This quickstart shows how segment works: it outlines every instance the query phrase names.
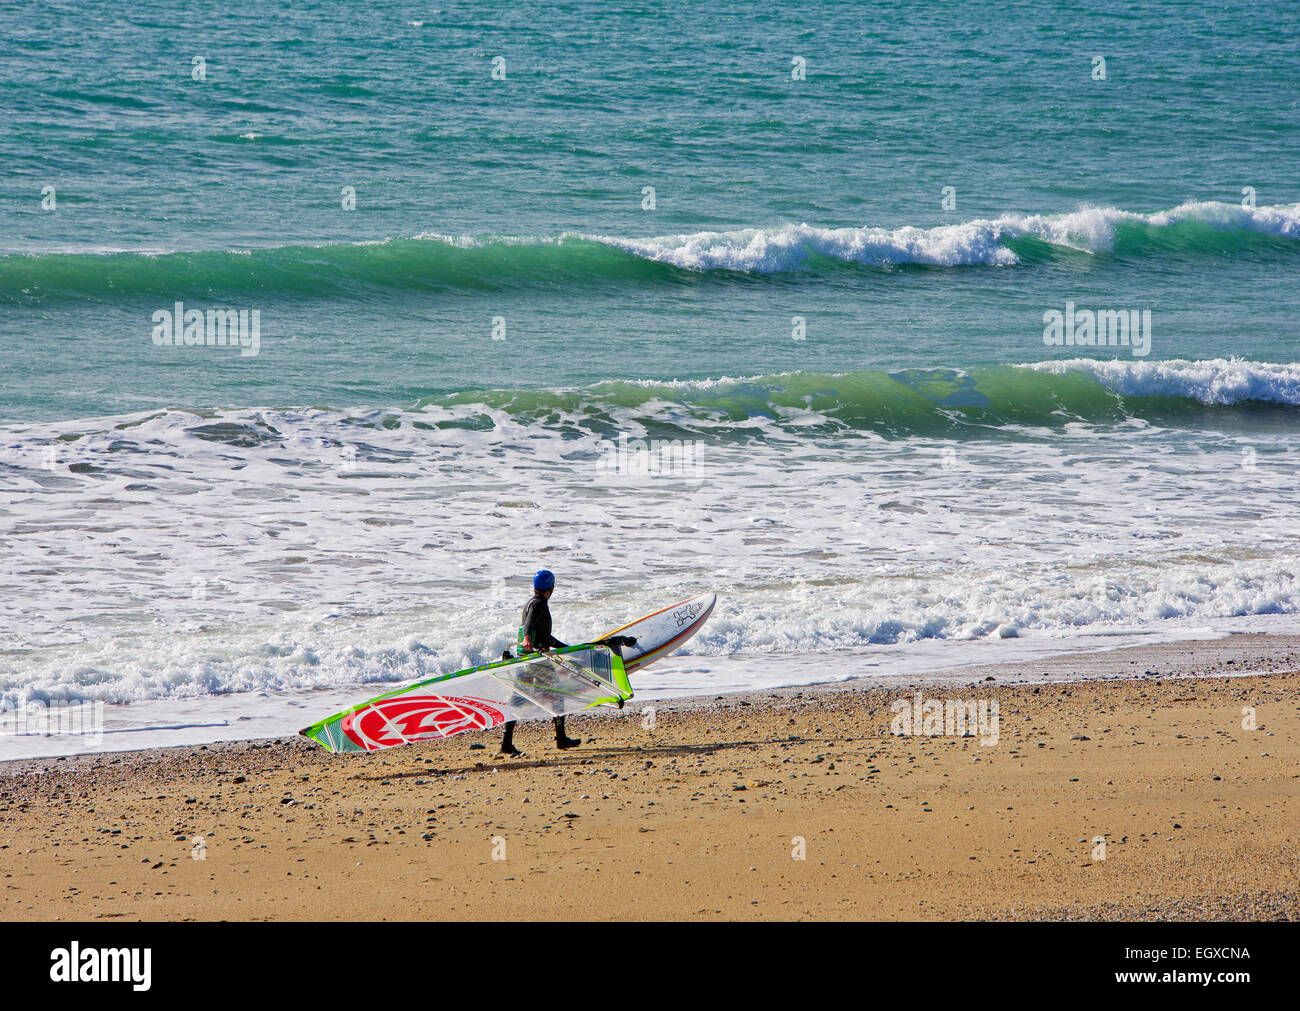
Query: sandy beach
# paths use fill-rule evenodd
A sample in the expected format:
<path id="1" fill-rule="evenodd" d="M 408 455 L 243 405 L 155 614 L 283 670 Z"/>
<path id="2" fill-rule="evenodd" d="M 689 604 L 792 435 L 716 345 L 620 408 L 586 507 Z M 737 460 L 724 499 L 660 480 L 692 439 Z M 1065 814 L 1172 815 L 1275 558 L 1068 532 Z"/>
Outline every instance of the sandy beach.
<path id="1" fill-rule="evenodd" d="M 0 867 L 4 920 L 525 919 L 1199 919 L 1300 919 L 1300 638 L 1247 635 L 969 670 L 920 688 L 922 700 L 963 700 L 996 715 L 996 736 L 927 736 L 890 733 L 901 704 L 916 702 L 917 684 L 852 683 L 660 706 L 651 720 L 643 706 L 569 721 L 583 746 L 556 752 L 547 722 L 520 727 L 521 759 L 496 757 L 496 734 L 475 734 L 358 757 L 332 756 L 299 738 L 7 763 L 0 768 Z"/>

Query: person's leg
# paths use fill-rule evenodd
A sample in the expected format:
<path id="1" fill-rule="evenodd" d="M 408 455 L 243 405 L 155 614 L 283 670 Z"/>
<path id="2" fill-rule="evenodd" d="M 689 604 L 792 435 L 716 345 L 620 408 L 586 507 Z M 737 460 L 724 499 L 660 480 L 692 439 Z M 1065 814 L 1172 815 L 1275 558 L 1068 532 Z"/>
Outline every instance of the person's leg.
<path id="1" fill-rule="evenodd" d="M 510 756 L 516 756 L 522 753 L 513 745 L 513 732 L 517 721 L 507 721 L 504 727 L 504 733 L 500 749 L 500 753 Z"/>
<path id="2" fill-rule="evenodd" d="M 556 735 L 556 746 L 560 749 L 566 749 L 578 746 L 582 741 L 579 739 L 566 737 L 565 728 L 565 717 L 562 715 L 554 718 L 554 723 Z"/>
<path id="3" fill-rule="evenodd" d="M 513 745 L 513 733 L 516 721 L 508 721 L 504 727 L 504 733 L 500 750 L 502 754 L 514 756 L 522 753 Z M 502 661 L 513 659 L 511 652 L 507 649 L 502 654 Z"/>

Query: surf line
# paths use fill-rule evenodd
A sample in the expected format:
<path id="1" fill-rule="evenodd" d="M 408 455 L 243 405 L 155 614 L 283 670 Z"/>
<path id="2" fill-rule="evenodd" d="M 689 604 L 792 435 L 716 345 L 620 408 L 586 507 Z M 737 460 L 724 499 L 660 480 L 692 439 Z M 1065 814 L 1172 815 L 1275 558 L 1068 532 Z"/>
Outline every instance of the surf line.
<path id="1" fill-rule="evenodd" d="M 1117 346 L 1130 347 L 1133 357 L 1146 357 L 1151 353 L 1152 317 L 1150 309 L 1136 310 L 1077 310 L 1074 300 L 1066 300 L 1065 310 L 1049 309 L 1043 313 L 1043 343 L 1049 346 Z"/>
<path id="2" fill-rule="evenodd" d="M 185 309 L 182 302 L 177 301 L 172 309 L 159 309 L 152 314 L 152 342 L 158 346 L 223 346 L 240 347 L 240 357 L 251 357 L 260 353 L 260 310 L 210 309 L 205 312 L 198 309 Z"/>

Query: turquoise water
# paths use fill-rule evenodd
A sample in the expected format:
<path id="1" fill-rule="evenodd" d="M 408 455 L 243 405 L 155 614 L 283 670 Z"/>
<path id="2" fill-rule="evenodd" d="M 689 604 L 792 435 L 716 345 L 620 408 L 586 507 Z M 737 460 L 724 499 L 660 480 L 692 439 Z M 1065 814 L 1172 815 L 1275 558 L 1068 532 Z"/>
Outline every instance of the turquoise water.
<path id="1" fill-rule="evenodd" d="M 756 10 L 747 5 L 442 5 L 232 5 L 200 27 L 181 3 L 145 3 L 91 15 L 77 5 L 9 6 L 0 81 L 0 253 L 0 413 L 15 420 L 85 417 L 160 406 L 406 406 L 425 396 L 465 390 L 579 386 L 605 379 L 673 379 L 1013 363 L 1061 356 L 1042 344 L 1043 313 L 1072 299 L 1082 306 L 1153 311 L 1153 359 L 1231 357 L 1274 363 L 1295 359 L 1300 227 L 1295 211 L 1300 11 L 1294 4 L 1154 5 L 1109 14 L 1061 4 L 814 4 Z M 151 314 L 180 298 L 197 308 L 259 308 L 263 350 L 253 359 L 153 346 Z M 1171 210 L 1191 202 L 1221 202 L 1167 226 L 1114 217 Z M 856 251 L 837 248 L 816 230 L 881 230 Z M 1048 239 L 1024 217 L 1077 214 Z M 1273 216 L 1238 215 L 1246 186 Z M 192 80 L 192 57 L 206 58 L 206 80 Z M 55 187 L 56 209 L 41 210 L 42 187 Z M 806 80 L 791 80 L 793 57 L 806 59 Z M 355 187 L 356 210 L 342 209 L 342 187 Z M 794 316 L 805 319 L 806 341 L 791 340 Z M 1106 80 L 1093 80 L 1093 56 L 1104 56 Z M 702 234 L 750 231 L 720 244 Z M 655 187 L 655 210 L 642 209 L 645 186 Z M 494 318 L 505 320 L 505 340 L 492 341 Z M 996 267 L 995 247 L 1015 261 Z"/>
<path id="2" fill-rule="evenodd" d="M 226 4 L 216 13 L 156 0 L 123 8 L 0 3 L 0 711 L 55 699 L 148 705 L 110 716 L 126 739 L 154 724 L 213 725 L 235 710 L 266 721 L 221 734 L 283 733 L 389 684 L 487 662 L 510 643 L 532 570 L 557 571 L 556 633 L 571 642 L 703 590 L 720 593 L 710 625 L 651 679 L 662 696 L 959 665 L 1017 639 L 1046 652 L 1122 635 L 1175 637 L 1288 626 L 1300 606 L 1300 163 L 1300 6 L 1293 3 L 1145 4 L 1114 12 L 1058 3 L 538 4 Z M 158 328 L 178 312 L 247 314 L 235 343 L 169 343 Z M 651 440 L 671 440 L 693 467 L 666 471 Z M 340 693 L 322 712 L 303 691 Z"/>

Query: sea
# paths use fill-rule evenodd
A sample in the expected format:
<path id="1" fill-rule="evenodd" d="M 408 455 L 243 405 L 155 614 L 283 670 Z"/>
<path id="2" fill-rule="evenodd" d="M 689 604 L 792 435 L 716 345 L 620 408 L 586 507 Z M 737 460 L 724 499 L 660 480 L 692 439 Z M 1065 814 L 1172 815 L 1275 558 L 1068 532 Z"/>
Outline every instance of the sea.
<path id="1" fill-rule="evenodd" d="M 126 4 L 0 3 L 0 727 L 0 758 L 282 736 L 392 687 L 496 659 L 512 642 L 536 569 L 555 572 L 555 634 L 576 643 L 701 591 L 719 594 L 712 620 L 681 652 L 636 676 L 637 699 L 663 700 L 894 675 L 919 677 L 987 662 L 1253 631 L 1294 631 L 1300 595 L 1300 6 L 1293 3 L 802 2 L 229 3 L 205 12 L 175 0 Z M 88 705 L 96 732 L 22 730 L 21 714 Z"/>

